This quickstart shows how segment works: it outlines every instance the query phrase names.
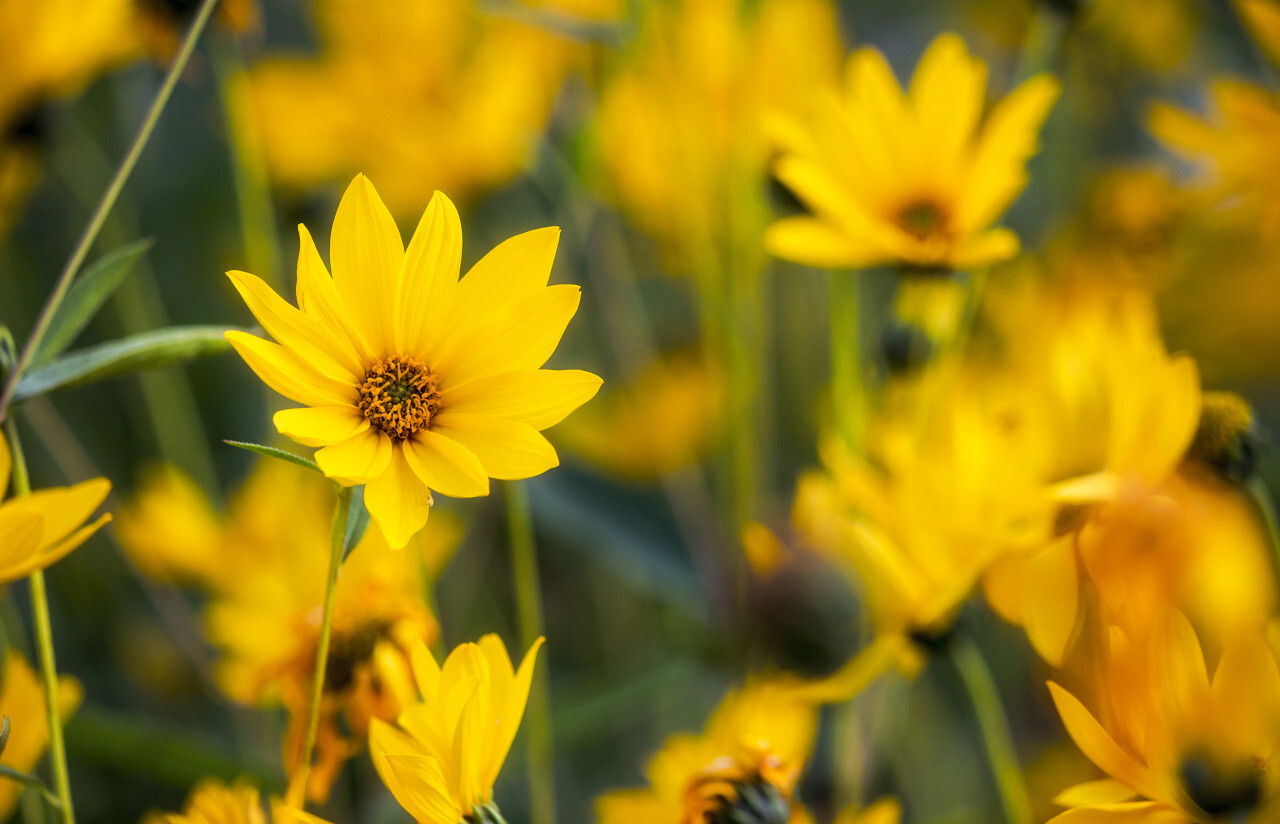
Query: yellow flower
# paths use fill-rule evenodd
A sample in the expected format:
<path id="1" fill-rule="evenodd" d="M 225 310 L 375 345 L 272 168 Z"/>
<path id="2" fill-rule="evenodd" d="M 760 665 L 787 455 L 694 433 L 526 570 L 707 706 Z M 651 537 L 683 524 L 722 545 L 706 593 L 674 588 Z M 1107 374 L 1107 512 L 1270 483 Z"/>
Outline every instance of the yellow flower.
<path id="1" fill-rule="evenodd" d="M 5 657 L 3 683 L 0 687 L 0 716 L 8 716 L 11 724 L 9 739 L 0 757 L 0 764 L 25 773 L 31 773 L 41 758 L 48 743 L 48 730 L 43 688 L 32 668 L 17 652 L 10 650 Z M 64 722 L 73 713 L 80 703 L 82 691 L 79 681 L 63 675 L 58 682 L 58 706 Z M 6 779 L 0 782 L 0 820 L 6 820 L 16 806 L 23 789 L 22 785 Z"/>
<path id="2" fill-rule="evenodd" d="M 1166 103 L 1152 106 L 1149 118 L 1150 130 L 1173 151 L 1202 167 L 1201 185 L 1207 197 L 1233 205 L 1230 200 L 1239 198 L 1238 208 L 1246 215 L 1258 217 L 1265 233 L 1270 234 L 1280 223 L 1280 175 L 1276 146 L 1280 139 L 1280 107 L 1274 92 L 1248 82 L 1222 79 L 1210 84 L 1209 95 L 1217 115 L 1208 121 Z"/>
<path id="3" fill-rule="evenodd" d="M 0 584 L 11 582 L 28 576 L 51 565 L 79 546 L 112 517 L 107 512 L 91 523 L 82 526 L 103 501 L 110 490 L 110 483 L 104 477 L 82 482 L 73 486 L 42 489 L 0 504 Z M 7 441 L 0 435 L 0 501 L 4 496 L 10 478 L 11 458 Z"/>
<path id="4" fill-rule="evenodd" d="M 1147 643 L 1135 642 L 1117 625 L 1109 628 L 1104 659 L 1097 683 L 1102 711 L 1090 712 L 1077 697 L 1051 681 L 1049 686 L 1062 721 L 1074 742 L 1109 778 L 1072 786 L 1057 796 L 1058 803 L 1071 809 L 1052 820 L 1064 823 L 1090 820 L 1161 823 L 1227 821 L 1273 822 L 1280 813 L 1280 786 L 1272 769 L 1280 737 L 1280 665 L 1260 632 L 1240 638 L 1225 649 L 1211 677 L 1194 628 L 1176 611 L 1161 621 Z"/>
<path id="5" fill-rule="evenodd" d="M 841 811 L 835 819 L 835 824 L 897 824 L 901 820 L 902 812 L 901 805 L 895 798 L 883 798 L 862 809 L 851 807 Z"/>
<path id="6" fill-rule="evenodd" d="M 182 813 L 152 813 L 144 818 L 142 824 L 268 824 L 259 790 L 241 780 L 229 787 L 214 779 L 208 779 L 197 785 L 192 791 Z M 277 799 L 271 799 L 271 824 L 327 824 L 322 819 L 286 805 Z"/>
<path id="7" fill-rule="evenodd" d="M 376 720 L 371 724 L 369 743 L 374 765 L 396 799 L 421 824 L 453 824 L 480 815 L 480 809 L 492 804 L 492 787 L 513 741 L 524 712 L 541 638 L 529 649 L 518 669 L 514 669 L 503 642 L 495 635 L 486 635 L 477 643 L 462 644 L 450 654 L 441 668 L 424 644 L 416 644 L 412 653 L 413 672 L 423 701 L 402 711 L 395 726 Z"/>
<path id="8" fill-rule="evenodd" d="M 296 310 L 255 276 L 241 272 L 228 273 L 255 316 L 279 344 L 232 330 L 226 338 L 268 386 L 306 407 L 277 412 L 273 421 L 280 432 L 306 445 L 321 447 L 314 457 L 326 475 L 347 486 L 365 484 L 365 504 L 392 548 L 400 548 L 427 522 L 432 490 L 456 497 L 487 495 L 490 478 L 525 479 L 558 465 L 557 454 L 538 430 L 554 425 L 596 393 L 601 379 L 583 371 L 540 369 L 555 349 L 581 298 L 575 285 L 546 286 L 560 231 L 554 227 L 523 233 L 493 248 L 459 281 L 462 238 L 458 214 L 445 195 L 436 192 L 406 250 L 392 218 L 368 179 L 361 174 L 351 183 L 338 208 L 331 237 L 331 279 L 305 227 L 301 227 Z"/>
<path id="9" fill-rule="evenodd" d="M 1047 74 L 1031 78 L 996 105 L 980 128 L 987 78 L 986 64 L 970 56 L 962 39 L 947 33 L 936 38 L 922 57 L 905 95 L 883 55 L 874 48 L 859 49 L 849 57 L 844 91 L 831 90 L 807 126 L 791 118 L 779 118 L 775 130 L 782 153 L 775 166 L 777 175 L 813 212 L 813 216 L 786 218 L 772 225 L 765 237 L 766 246 L 777 256 L 817 266 L 862 267 L 891 264 L 928 268 L 963 268 L 983 266 L 1012 257 L 1019 249 L 1018 237 L 1008 229 L 991 227 L 1027 184 L 1026 163 L 1035 150 L 1039 130 L 1059 92 L 1059 83 Z"/>
<path id="10" fill-rule="evenodd" d="M 327 552 L 333 497 L 331 485 L 314 474 L 277 460 L 264 459 L 233 499 L 229 512 L 220 518 L 190 481 L 172 468 L 154 472 L 121 516 L 120 541 L 142 569 L 157 571 L 164 580 L 184 576 L 211 592 L 206 617 L 208 637 L 223 653 L 217 669 L 219 684 L 233 700 L 252 705 L 283 704 L 291 717 L 284 745 L 286 763 L 291 769 L 299 757 L 310 707 L 312 678 L 326 583 L 324 565 L 314 563 Z M 446 514 L 438 517 L 401 552 L 390 552 L 378 531 L 372 528 L 346 560 L 337 586 L 329 661 L 322 700 L 316 762 L 310 773 L 310 796 L 322 800 L 345 761 L 361 750 L 371 718 L 393 719 L 414 697 L 408 654 L 413 642 L 434 642 L 439 628 L 425 598 L 426 589 L 450 555 L 462 532 L 458 523 Z"/>
<path id="11" fill-rule="evenodd" d="M 611 792 L 597 799 L 597 820 L 602 824 L 671 824 L 719 820 L 758 820 L 797 823 L 809 821 L 808 814 L 793 796 L 812 749 L 817 722 L 817 708 L 785 681 L 758 681 L 728 694 L 712 715 L 703 733 L 672 735 L 646 768 L 649 787 Z"/>
<path id="12" fill-rule="evenodd" d="M 412 215 L 423 209 L 424 193 L 438 187 L 466 200 L 520 172 L 549 116 L 557 92 L 581 47 L 536 25 L 515 20 L 513 15 L 489 13 L 478 0 L 435 0 L 407 5 L 396 0 L 324 0 L 313 4 L 322 47 L 320 57 L 272 56 L 257 63 L 244 79 L 241 99 L 258 131 L 241 137 L 261 141 L 271 176 L 290 187 L 304 189 L 364 170 L 381 182 L 387 202 L 396 215 Z M 617 4 L 576 2 L 570 12 Z M 566 6 L 564 2 L 526 5 Z"/>
<path id="13" fill-rule="evenodd" d="M 675 272 L 693 272 L 716 245 L 737 237 L 756 251 L 766 218 L 765 187 L 769 148 L 763 129 L 763 116 L 771 110 L 800 111 L 816 86 L 834 81 L 839 68 L 838 18 L 831 0 L 768 0 L 748 5 L 735 0 L 679 0 L 673 3 L 643 4 L 642 30 L 628 59 L 602 92 L 595 137 L 609 193 L 635 222 L 659 240 Z"/>

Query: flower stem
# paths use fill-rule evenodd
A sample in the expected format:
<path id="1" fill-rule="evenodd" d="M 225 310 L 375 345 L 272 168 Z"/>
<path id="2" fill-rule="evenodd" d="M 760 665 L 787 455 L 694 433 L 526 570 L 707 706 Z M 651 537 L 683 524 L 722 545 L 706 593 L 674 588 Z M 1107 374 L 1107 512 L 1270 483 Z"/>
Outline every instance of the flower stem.
<path id="1" fill-rule="evenodd" d="M 38 348 L 58 308 L 65 296 L 112 208 L 150 138 L 180 76 L 188 63 L 197 41 L 218 0 L 203 0 L 201 5 L 130 147 L 98 204 L 49 296 L 17 363 L 0 395 L 0 417 L 4 414 L 14 390 Z"/>
<path id="2" fill-rule="evenodd" d="M 343 486 L 339 490 L 331 533 L 331 549 L 320 633 L 312 682 L 312 694 L 303 747 L 296 771 L 289 787 L 288 801 L 293 806 L 301 810 L 305 804 L 313 756 L 318 733 L 319 715 L 328 661 L 337 582 L 342 563 L 346 530 L 352 495 L 352 488 Z"/>
<path id="3" fill-rule="evenodd" d="M 980 652 L 971 640 L 957 633 L 948 645 L 951 660 L 968 693 L 982 737 L 984 748 L 1004 813 L 1006 824 L 1030 824 L 1032 819 L 1031 804 L 1019 765 L 1009 724 L 1003 710 L 995 681 Z"/>
<path id="4" fill-rule="evenodd" d="M 846 271 L 832 271 L 828 276 L 829 324 L 832 406 L 833 422 L 836 430 L 850 447 L 857 447 L 862 434 L 862 385 L 860 359 L 860 279 Z"/>
<path id="5" fill-rule="evenodd" d="M 49 747 L 56 792 L 61 808 L 61 820 L 66 824 L 74 824 L 74 818 L 62 723 L 58 701 L 58 685 L 47 593 L 43 571 L 37 570 L 29 578 L 32 604 L 49 736 Z M 10 418 L 5 425 L 12 458 L 12 479 L 15 497 L 30 494 L 30 482 L 24 454 L 14 420 Z"/>
<path id="6" fill-rule="evenodd" d="M 538 571 L 533 527 L 527 490 L 523 485 L 514 482 L 503 485 L 510 537 L 511 559 L 517 606 L 517 615 L 522 647 L 526 649 L 544 634 L 544 626 L 540 579 Z M 535 669 L 526 717 L 530 803 L 530 821 L 534 824 L 555 824 L 556 808 L 549 694 L 550 690 L 549 668 L 545 662 Z"/>

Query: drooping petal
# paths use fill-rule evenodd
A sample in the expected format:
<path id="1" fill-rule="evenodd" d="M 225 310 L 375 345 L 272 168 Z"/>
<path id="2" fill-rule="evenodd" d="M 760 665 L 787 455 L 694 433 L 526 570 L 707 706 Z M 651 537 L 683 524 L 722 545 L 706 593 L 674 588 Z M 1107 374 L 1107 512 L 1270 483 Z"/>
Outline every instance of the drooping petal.
<path id="1" fill-rule="evenodd" d="M 459 216 L 452 202 L 441 192 L 435 191 L 413 235 L 405 254 L 397 304 L 400 312 L 400 338 L 397 344 L 400 351 L 419 354 L 427 351 L 433 339 L 441 335 L 454 305 L 454 296 L 458 286 L 462 246 L 462 233 Z"/>
<path id="2" fill-rule="evenodd" d="M 478 457 L 465 446 L 437 432 L 426 429 L 403 443 L 408 464 L 422 484 L 449 497 L 474 497 L 487 495 L 489 491 L 489 477 Z"/>
<path id="3" fill-rule="evenodd" d="M 1056 707 L 1069 735 L 1084 754 L 1096 765 L 1112 777 L 1135 790 L 1136 794 L 1150 796 L 1152 783 L 1146 770 L 1135 758 L 1120 747 L 1076 698 L 1054 682 L 1049 682 L 1048 686 Z"/>
<path id="4" fill-rule="evenodd" d="M 426 525 L 431 505 L 431 496 L 426 486 L 414 473 L 405 457 L 404 444 L 391 447 L 391 458 L 386 470 L 369 480 L 365 487 L 365 502 L 371 516 L 378 525 L 389 546 L 393 549 L 403 548 L 413 536 Z"/>
<path id="5" fill-rule="evenodd" d="M 394 220 L 369 180 L 362 174 L 356 176 L 345 192 L 336 213 L 331 238 L 331 263 L 334 283 L 339 297 L 352 316 L 361 335 L 371 346 L 376 357 L 388 356 L 394 344 L 394 326 L 398 321 L 394 308 L 404 252 L 403 243 Z"/>
<path id="6" fill-rule="evenodd" d="M 441 394 L 441 406 L 455 413 L 479 414 L 519 421 L 539 430 L 555 425 L 597 393 L 603 381 L 598 376 L 581 370 L 539 370 L 500 373 L 452 387 Z"/>
<path id="7" fill-rule="evenodd" d="M 365 482 L 383 473 L 391 462 L 392 444 L 390 438 L 375 429 L 369 428 L 354 435 L 345 441 L 322 448 L 315 453 L 315 460 L 327 476 L 349 486 Z"/>
<path id="8" fill-rule="evenodd" d="M 266 340 L 237 330 L 230 330 L 225 333 L 226 338 L 255 373 L 275 391 L 296 402 L 309 406 L 328 406 L 349 404 L 354 401 L 355 387 L 335 381 L 318 373 L 288 349 Z"/>
<path id="9" fill-rule="evenodd" d="M 560 464 L 554 448 L 538 431 L 526 424 L 494 417 L 445 411 L 432 421 L 432 431 L 459 443 L 476 455 L 487 474 L 491 477 L 505 480 L 515 480 L 535 476 Z"/>
<path id="10" fill-rule="evenodd" d="M 348 405 L 338 406 L 321 406 L 281 410 L 273 415 L 273 422 L 280 433 L 306 446 L 322 447 L 345 441 L 369 428 L 369 423 L 355 406 Z"/>

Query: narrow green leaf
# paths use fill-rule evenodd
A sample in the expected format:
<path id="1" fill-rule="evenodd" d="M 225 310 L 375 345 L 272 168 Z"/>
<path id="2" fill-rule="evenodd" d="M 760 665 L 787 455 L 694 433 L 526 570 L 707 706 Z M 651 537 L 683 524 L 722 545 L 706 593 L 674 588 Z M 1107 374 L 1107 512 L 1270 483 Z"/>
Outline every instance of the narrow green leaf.
<path id="1" fill-rule="evenodd" d="M 230 347 L 224 336 L 225 326 L 178 326 L 137 334 L 92 347 L 75 351 L 25 374 L 14 392 L 14 400 L 22 400 L 58 390 L 84 385 L 149 369 L 157 368 L 199 357 L 227 351 Z"/>
<path id="2" fill-rule="evenodd" d="M 2 754 L 7 744 L 10 734 L 11 724 L 9 716 L 5 715 L 0 720 L 0 754 Z"/>
<path id="3" fill-rule="evenodd" d="M 45 364 L 64 350 L 80 334 L 106 301 L 117 289 L 132 270 L 134 265 L 153 245 L 153 240 L 145 239 L 127 245 L 106 254 L 75 280 L 53 317 L 31 361 L 34 367 Z"/>
<path id="4" fill-rule="evenodd" d="M 39 778 L 17 770 L 7 765 L 0 764 L 0 779 L 8 779 L 33 788 L 39 792 L 45 801 L 52 809 L 57 810 L 61 809 L 61 802 L 43 783 Z"/>
<path id="5" fill-rule="evenodd" d="M 302 456 L 282 449 L 260 444 L 223 439 L 226 444 L 262 455 L 281 460 L 306 468 L 320 474 L 324 474 L 315 462 Z"/>
<path id="6" fill-rule="evenodd" d="M 364 503 L 364 486 L 357 486 L 352 488 L 350 508 L 348 514 L 344 538 L 343 557 L 344 561 L 359 543 L 363 537 L 369 525 L 370 515 Z"/>

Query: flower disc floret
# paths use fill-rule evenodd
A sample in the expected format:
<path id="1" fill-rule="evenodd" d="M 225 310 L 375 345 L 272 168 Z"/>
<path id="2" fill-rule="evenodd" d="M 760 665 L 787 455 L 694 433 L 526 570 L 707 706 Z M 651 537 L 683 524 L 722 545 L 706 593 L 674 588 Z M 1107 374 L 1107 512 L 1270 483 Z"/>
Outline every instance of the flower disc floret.
<path id="1" fill-rule="evenodd" d="M 421 362 L 411 357 L 395 356 L 375 362 L 367 371 L 359 389 L 359 409 L 372 426 L 395 440 L 403 440 L 428 427 L 432 418 L 440 410 L 440 396 L 437 379 L 433 372 Z"/>

